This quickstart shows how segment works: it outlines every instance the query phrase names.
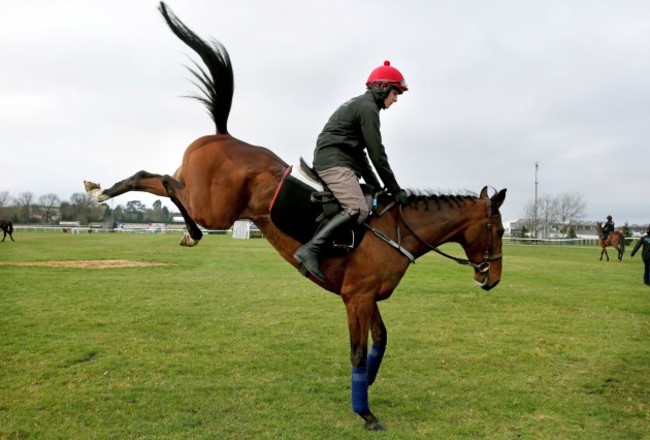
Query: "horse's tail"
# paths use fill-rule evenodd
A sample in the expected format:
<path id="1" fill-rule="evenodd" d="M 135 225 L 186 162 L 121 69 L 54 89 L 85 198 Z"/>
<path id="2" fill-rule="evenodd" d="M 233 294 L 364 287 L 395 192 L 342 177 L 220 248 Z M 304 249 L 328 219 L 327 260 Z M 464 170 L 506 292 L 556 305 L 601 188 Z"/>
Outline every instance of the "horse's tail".
<path id="1" fill-rule="evenodd" d="M 163 1 L 158 7 L 168 25 L 176 36 L 196 52 L 201 58 L 208 70 L 207 73 L 202 67 L 195 63 L 196 70 L 188 68 L 198 82 L 193 82 L 200 90 L 202 94 L 190 96 L 200 101 L 206 106 L 216 126 L 217 134 L 228 134 L 227 123 L 231 107 L 234 88 L 234 76 L 229 55 L 225 47 L 216 40 L 209 44 L 200 38 L 173 14 L 167 7 Z"/>
<path id="2" fill-rule="evenodd" d="M 625 241 L 625 236 L 621 233 L 619 232 L 620 241 L 620 245 L 621 253 L 624 253 L 625 251 L 626 242 Z"/>

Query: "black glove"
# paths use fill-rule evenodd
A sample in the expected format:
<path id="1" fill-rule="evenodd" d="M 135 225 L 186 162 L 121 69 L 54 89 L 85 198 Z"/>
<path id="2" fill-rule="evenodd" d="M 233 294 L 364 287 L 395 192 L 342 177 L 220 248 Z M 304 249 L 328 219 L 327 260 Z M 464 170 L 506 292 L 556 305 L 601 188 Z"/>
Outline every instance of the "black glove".
<path id="1" fill-rule="evenodd" d="M 408 203 L 408 194 L 405 190 L 401 189 L 395 193 L 393 197 L 395 202 L 401 205 L 404 205 Z"/>

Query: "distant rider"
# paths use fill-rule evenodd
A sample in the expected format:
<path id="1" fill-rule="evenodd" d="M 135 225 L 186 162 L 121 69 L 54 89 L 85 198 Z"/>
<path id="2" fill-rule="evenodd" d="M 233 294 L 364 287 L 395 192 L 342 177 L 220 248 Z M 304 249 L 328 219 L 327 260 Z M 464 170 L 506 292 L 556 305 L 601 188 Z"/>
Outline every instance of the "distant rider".
<path id="1" fill-rule="evenodd" d="M 603 240 L 607 239 L 610 233 L 614 231 L 615 225 L 613 221 L 612 222 L 612 217 L 613 216 L 609 215 L 607 216 L 607 220 L 605 223 L 602 228 Z"/>

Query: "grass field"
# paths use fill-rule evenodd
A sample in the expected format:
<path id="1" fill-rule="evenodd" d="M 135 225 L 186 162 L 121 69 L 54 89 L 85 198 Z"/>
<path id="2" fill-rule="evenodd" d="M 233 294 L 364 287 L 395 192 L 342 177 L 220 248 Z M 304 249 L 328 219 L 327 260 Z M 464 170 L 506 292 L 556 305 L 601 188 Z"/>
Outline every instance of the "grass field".
<path id="1" fill-rule="evenodd" d="M 304 279 L 263 240 L 234 240 L 226 236 L 207 236 L 196 249 L 178 247 L 179 236 L 157 235 L 30 233 L 18 231 L 15 242 L 0 243 L 0 439 L 585 439 L 650 439 L 650 289 L 642 283 L 642 261 L 627 254 L 623 262 L 598 262 L 598 248 L 505 245 L 504 272 L 500 286 L 486 293 L 473 284 L 470 270 L 431 253 L 412 266 L 391 299 L 380 304 L 389 333 L 389 347 L 377 380 L 370 391 L 370 406 L 388 430 L 381 433 L 364 432 L 361 419 L 351 412 L 349 400 L 349 351 L 345 311 L 340 299 Z M 162 264 L 157 266 L 104 268 L 24 265 L 15 263 L 100 260 L 110 259 Z"/>

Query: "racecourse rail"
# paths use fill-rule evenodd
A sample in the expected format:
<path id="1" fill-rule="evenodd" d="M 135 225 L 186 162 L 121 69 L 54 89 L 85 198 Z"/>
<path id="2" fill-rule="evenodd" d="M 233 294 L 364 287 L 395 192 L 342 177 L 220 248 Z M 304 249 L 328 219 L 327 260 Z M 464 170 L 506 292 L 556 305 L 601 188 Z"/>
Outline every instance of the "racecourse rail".
<path id="1" fill-rule="evenodd" d="M 100 224 L 82 225 L 77 225 L 67 221 L 67 224 L 53 225 L 14 225 L 14 231 L 47 232 L 58 232 L 74 234 L 87 233 L 110 233 L 143 234 L 186 234 L 186 229 L 184 224 L 143 223 L 144 224 L 132 223 L 122 224 L 115 228 L 107 228 Z M 236 238 L 255 238 L 263 236 L 258 228 L 251 222 L 247 221 L 238 221 L 231 228 L 222 230 L 200 228 L 206 234 L 232 234 Z"/>
<path id="2" fill-rule="evenodd" d="M 186 231 L 184 224 L 141 224 L 131 223 L 115 228 L 111 228 L 99 227 L 95 225 L 80 225 L 76 226 L 60 225 L 14 225 L 15 231 L 48 232 L 55 232 L 60 231 L 66 233 L 78 234 L 81 233 L 112 233 L 135 234 L 184 234 Z M 519 245 L 572 246 L 598 246 L 598 239 L 594 236 L 587 236 L 575 238 L 529 238 L 513 237 L 506 235 L 503 242 Z M 209 234 L 233 234 L 233 227 L 226 230 L 214 230 L 201 228 L 204 233 Z M 259 237 L 257 228 L 252 225 L 250 237 Z M 630 246 L 636 237 L 626 238 L 626 245 Z"/>

